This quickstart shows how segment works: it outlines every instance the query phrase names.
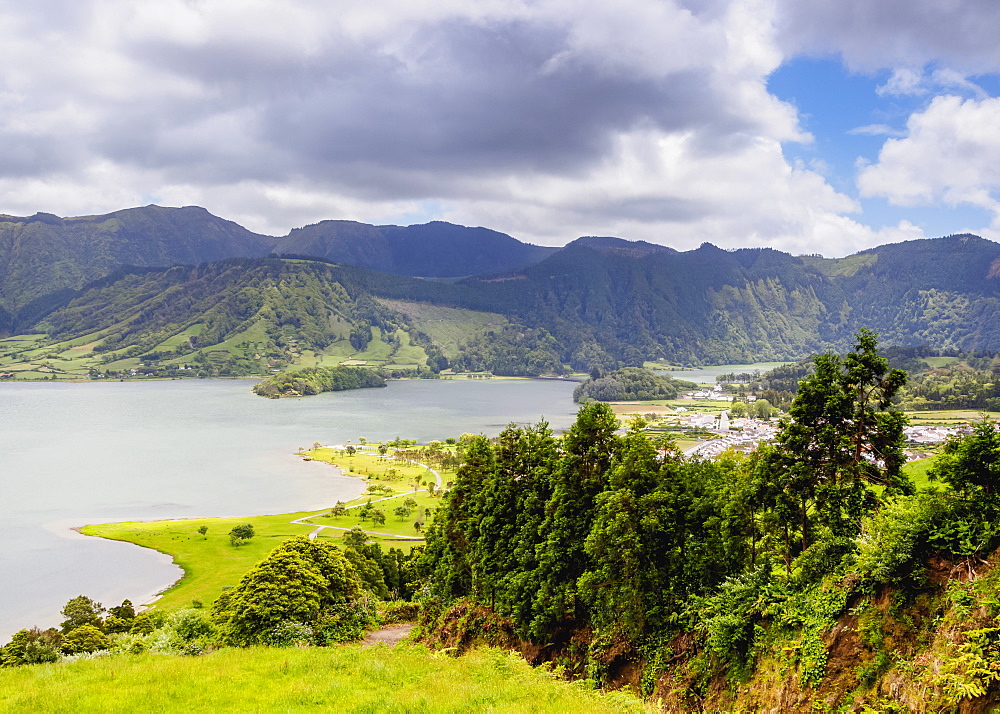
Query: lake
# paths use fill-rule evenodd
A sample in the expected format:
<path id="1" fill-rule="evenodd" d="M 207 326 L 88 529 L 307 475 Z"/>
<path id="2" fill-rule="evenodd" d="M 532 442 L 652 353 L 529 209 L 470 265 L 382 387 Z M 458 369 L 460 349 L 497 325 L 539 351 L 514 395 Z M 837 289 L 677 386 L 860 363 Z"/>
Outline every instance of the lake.
<path id="1" fill-rule="evenodd" d="M 127 597 L 138 603 L 171 584 L 180 574 L 169 558 L 136 546 L 78 535 L 70 527 L 99 522 L 264 514 L 317 509 L 360 495 L 364 484 L 325 464 L 302 461 L 294 452 L 317 441 L 325 443 L 405 437 L 424 443 L 467 432 L 497 435 L 509 422 L 534 423 L 544 416 L 557 431 L 571 425 L 578 407 L 572 403 L 573 382 L 554 380 L 431 380 L 391 381 L 386 388 L 330 393 L 299 399 L 268 400 L 251 394 L 249 380 L 183 380 L 68 384 L 0 383 L 0 596 L 0 645 L 20 627 L 58 625 L 60 608 L 72 597 L 83 593 L 111 607 Z"/>
<path id="2" fill-rule="evenodd" d="M 737 374 L 744 373 L 752 373 L 756 371 L 763 373 L 785 364 L 791 364 L 791 362 L 760 362 L 749 364 L 737 364 L 713 366 L 708 366 L 696 369 L 682 370 L 669 370 L 655 369 L 658 374 L 667 374 L 677 379 L 694 382 L 698 384 L 714 385 L 718 376 L 731 373 Z"/>

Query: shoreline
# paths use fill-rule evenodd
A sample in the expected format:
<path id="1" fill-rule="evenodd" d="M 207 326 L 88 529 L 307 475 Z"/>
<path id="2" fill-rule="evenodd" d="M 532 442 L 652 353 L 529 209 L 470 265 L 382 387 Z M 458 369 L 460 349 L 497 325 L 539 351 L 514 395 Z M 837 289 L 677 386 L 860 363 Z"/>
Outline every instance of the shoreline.
<path id="1" fill-rule="evenodd" d="M 176 567 L 179 572 L 178 576 L 167 585 L 146 591 L 134 597 L 129 597 L 136 607 L 145 610 L 155 605 L 157 601 L 180 584 L 190 573 L 183 565 L 177 562 L 175 555 L 151 546 L 97 534 L 85 533 L 84 529 L 93 526 L 124 524 L 144 524 L 219 519 L 243 519 L 286 516 L 291 517 L 299 513 L 308 513 L 307 518 L 324 512 L 328 507 L 276 514 L 270 513 L 199 516 L 187 516 L 179 518 L 162 518 L 131 520 L 99 520 L 81 524 L 79 519 L 64 519 L 43 524 L 44 528 L 57 536 L 74 540 L 84 540 L 97 539 L 125 544 L 132 547 L 151 552 L 162 563 Z M 302 458 L 301 461 L 322 464 L 334 468 L 339 474 L 353 479 L 360 484 L 364 483 L 364 478 L 358 474 L 349 473 L 343 467 L 325 462 Z M 363 491 L 353 498 L 361 498 Z"/>
<path id="2" fill-rule="evenodd" d="M 211 602 L 217 597 L 219 587 L 231 586 L 256 562 L 281 540 L 298 534 L 314 537 L 319 533 L 347 532 L 358 525 L 353 523 L 325 524 L 313 520 L 329 513 L 332 504 L 326 503 L 319 508 L 253 515 L 209 516 L 136 520 L 111 520 L 83 525 L 77 520 L 50 524 L 52 530 L 58 529 L 60 536 L 74 538 L 97 538 L 125 543 L 155 552 L 160 559 L 179 569 L 179 577 L 157 588 L 154 592 L 144 591 L 141 597 L 130 598 L 145 609 L 157 606 L 164 597 L 168 601 L 161 604 L 168 610 L 187 606 L 188 601 Z M 370 480 L 363 473 L 350 469 L 348 465 L 310 458 L 305 453 L 295 452 L 303 460 L 332 466 L 338 476 L 349 476 L 357 488 L 347 502 L 356 501 L 353 507 L 360 507 L 367 493 L 363 486 Z M 226 533 L 230 526 L 254 519 L 257 533 L 250 548 L 231 551 Z M 387 531 L 364 530 L 377 540 L 391 544 L 419 546 L 424 543 L 423 535 L 408 535 L 391 527 Z M 420 498 L 421 490 L 403 490 L 378 500 L 388 500 L 410 496 Z M 412 463 L 423 472 L 429 472 L 440 485 L 441 475 L 424 464 Z M 195 525 L 208 526 L 208 534 L 196 535 Z M 222 529 L 212 525 L 212 521 L 223 521 Z M 222 583 L 222 576 L 232 579 Z"/>

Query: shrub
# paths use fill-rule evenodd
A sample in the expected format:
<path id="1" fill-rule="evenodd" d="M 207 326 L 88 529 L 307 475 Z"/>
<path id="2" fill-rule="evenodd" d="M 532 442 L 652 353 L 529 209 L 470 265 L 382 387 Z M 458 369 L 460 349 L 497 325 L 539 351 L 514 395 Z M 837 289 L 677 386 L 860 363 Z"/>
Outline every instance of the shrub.
<path id="1" fill-rule="evenodd" d="M 173 629 L 185 642 L 200 638 L 208 638 L 215 634 L 215 628 L 208 615 L 203 610 L 191 609 L 185 609 L 174 613 L 167 619 L 167 626 Z"/>
<path id="2" fill-rule="evenodd" d="M 213 614 L 227 643 L 240 646 L 262 643 L 275 628 L 286 622 L 313 624 L 324 610 L 355 601 L 364 591 L 364 586 L 354 567 L 335 546 L 300 536 L 285 541 L 246 574 L 236 588 L 223 593 L 213 606 Z"/>
<path id="3" fill-rule="evenodd" d="M 135 617 L 129 630 L 129 634 L 146 635 L 152 632 L 156 627 L 152 616 L 146 613 L 143 613 Z"/>
<path id="4" fill-rule="evenodd" d="M 61 645 L 63 651 L 70 654 L 87 653 L 110 648 L 110 642 L 106 635 L 95 626 L 90 624 L 84 624 L 72 630 L 62 638 Z"/>

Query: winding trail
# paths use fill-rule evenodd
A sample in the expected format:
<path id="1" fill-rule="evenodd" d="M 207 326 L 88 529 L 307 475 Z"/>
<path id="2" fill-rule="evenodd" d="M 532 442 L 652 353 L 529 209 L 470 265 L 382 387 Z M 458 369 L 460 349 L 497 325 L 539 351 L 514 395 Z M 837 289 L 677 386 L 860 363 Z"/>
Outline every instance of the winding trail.
<path id="1" fill-rule="evenodd" d="M 393 647 L 408 636 L 414 627 L 416 623 L 401 623 L 386 626 L 379 630 L 369 633 L 361 643 L 366 646 L 383 645 Z"/>

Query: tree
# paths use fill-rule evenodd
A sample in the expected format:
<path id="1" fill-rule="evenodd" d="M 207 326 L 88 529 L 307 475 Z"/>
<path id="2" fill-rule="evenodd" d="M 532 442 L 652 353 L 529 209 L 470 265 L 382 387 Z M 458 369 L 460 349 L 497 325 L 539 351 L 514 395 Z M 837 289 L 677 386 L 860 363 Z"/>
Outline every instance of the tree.
<path id="1" fill-rule="evenodd" d="M 758 398 L 750 405 L 749 409 L 751 414 L 754 418 L 766 420 L 771 418 L 775 412 L 774 408 L 767 399 L 762 398 Z"/>
<path id="2" fill-rule="evenodd" d="M 53 662 L 58 661 L 60 654 L 60 643 L 63 637 L 58 630 L 51 628 L 44 631 L 33 627 L 31 630 L 23 629 L 14 634 L 6 646 L 0 648 L 0 667 L 13 667 L 28 664 L 35 664 Z"/>
<path id="3" fill-rule="evenodd" d="M 247 540 L 253 538 L 255 534 L 255 531 L 253 525 L 248 523 L 249 524 L 244 524 L 235 526 L 230 530 L 230 535 Z"/>
<path id="4" fill-rule="evenodd" d="M 198 533 L 204 537 L 207 535 L 208 530 L 207 526 L 203 525 L 198 528 Z"/>
<path id="5" fill-rule="evenodd" d="M 402 521 L 407 519 L 411 513 L 411 510 L 405 506 L 399 506 L 394 509 L 394 515 L 396 515 L 398 519 Z"/>
<path id="6" fill-rule="evenodd" d="M 101 615 L 106 611 L 102 605 L 83 595 L 80 595 L 69 600 L 60 613 L 66 618 L 61 625 L 61 632 L 66 633 L 84 625 L 91 625 L 97 627 L 101 626 Z"/>
<path id="7" fill-rule="evenodd" d="M 533 637 L 547 637 L 561 621 L 578 619 L 582 604 L 577 596 L 576 583 L 589 564 L 584 546 L 595 512 L 595 499 L 606 487 L 606 474 L 621 445 L 616 433 L 620 422 L 607 404 L 595 402 L 582 407 L 562 443 L 565 453 L 551 475 L 552 494 L 545 506 L 545 517 L 540 530 L 546 537 L 537 550 L 538 563 L 535 575 L 538 586 L 534 595 L 534 617 L 530 627 Z"/>
<path id="8" fill-rule="evenodd" d="M 384 525 L 386 518 L 384 511 L 380 509 L 374 509 L 371 511 L 371 515 L 374 525 Z"/>
<path id="9" fill-rule="evenodd" d="M 237 547 L 243 545 L 249 541 L 255 534 L 252 524 L 244 524 L 233 527 L 229 533 L 231 544 Z"/>
<path id="10" fill-rule="evenodd" d="M 62 638 L 61 633 L 53 627 L 43 630 L 32 628 L 29 640 L 26 644 L 23 654 L 24 664 L 31 664 L 50 663 L 59 660 L 59 649 Z"/>
<path id="11" fill-rule="evenodd" d="M 338 501 L 335 506 L 330 509 L 329 515 L 334 517 L 346 515 L 347 511 L 347 507 L 342 501 Z"/>
<path id="12" fill-rule="evenodd" d="M 351 530 L 344 532 L 342 537 L 346 546 L 359 550 L 366 544 L 369 538 L 367 534 L 362 530 L 358 528 L 352 528 Z"/>
<path id="13" fill-rule="evenodd" d="M 852 351 L 843 358 L 829 353 L 814 358 L 815 372 L 803 379 L 777 439 L 778 448 L 769 455 L 769 467 L 774 469 L 794 507 L 801 550 L 805 550 L 815 539 L 815 526 L 822 525 L 835 537 L 855 535 L 859 530 L 861 517 L 878 506 L 880 498 L 872 487 L 881 487 L 883 495 L 912 492 L 912 486 L 902 472 L 905 416 L 889 408 L 893 398 L 906 381 L 906 373 L 889 367 L 888 361 L 879 354 L 876 334 L 867 328 L 856 333 Z"/>
<path id="14" fill-rule="evenodd" d="M 991 499 L 996 496 L 1000 485 L 1000 434 L 995 423 L 988 418 L 984 419 L 973 426 L 972 433 L 961 438 L 949 440 L 937 458 L 930 473 L 932 477 L 941 479 L 957 491 L 968 497 L 975 496 Z"/>
<path id="15" fill-rule="evenodd" d="M 364 591 L 364 586 L 354 567 L 335 546 L 300 535 L 285 541 L 246 574 L 235 589 L 223 593 L 213 606 L 213 615 L 221 628 L 223 639 L 230 644 L 244 646 L 262 643 L 271 631 L 283 623 L 311 623 L 317 620 L 324 609 L 356 600 Z"/>
<path id="16" fill-rule="evenodd" d="M 62 650 L 70 654 L 87 653 L 110 648 L 110 642 L 106 635 L 93 624 L 84 624 L 72 630 L 62 638 L 61 645 Z"/>
<path id="17" fill-rule="evenodd" d="M 129 599 L 124 599 L 121 605 L 109 608 L 108 615 L 131 621 L 136 615 L 134 607 Z"/>

